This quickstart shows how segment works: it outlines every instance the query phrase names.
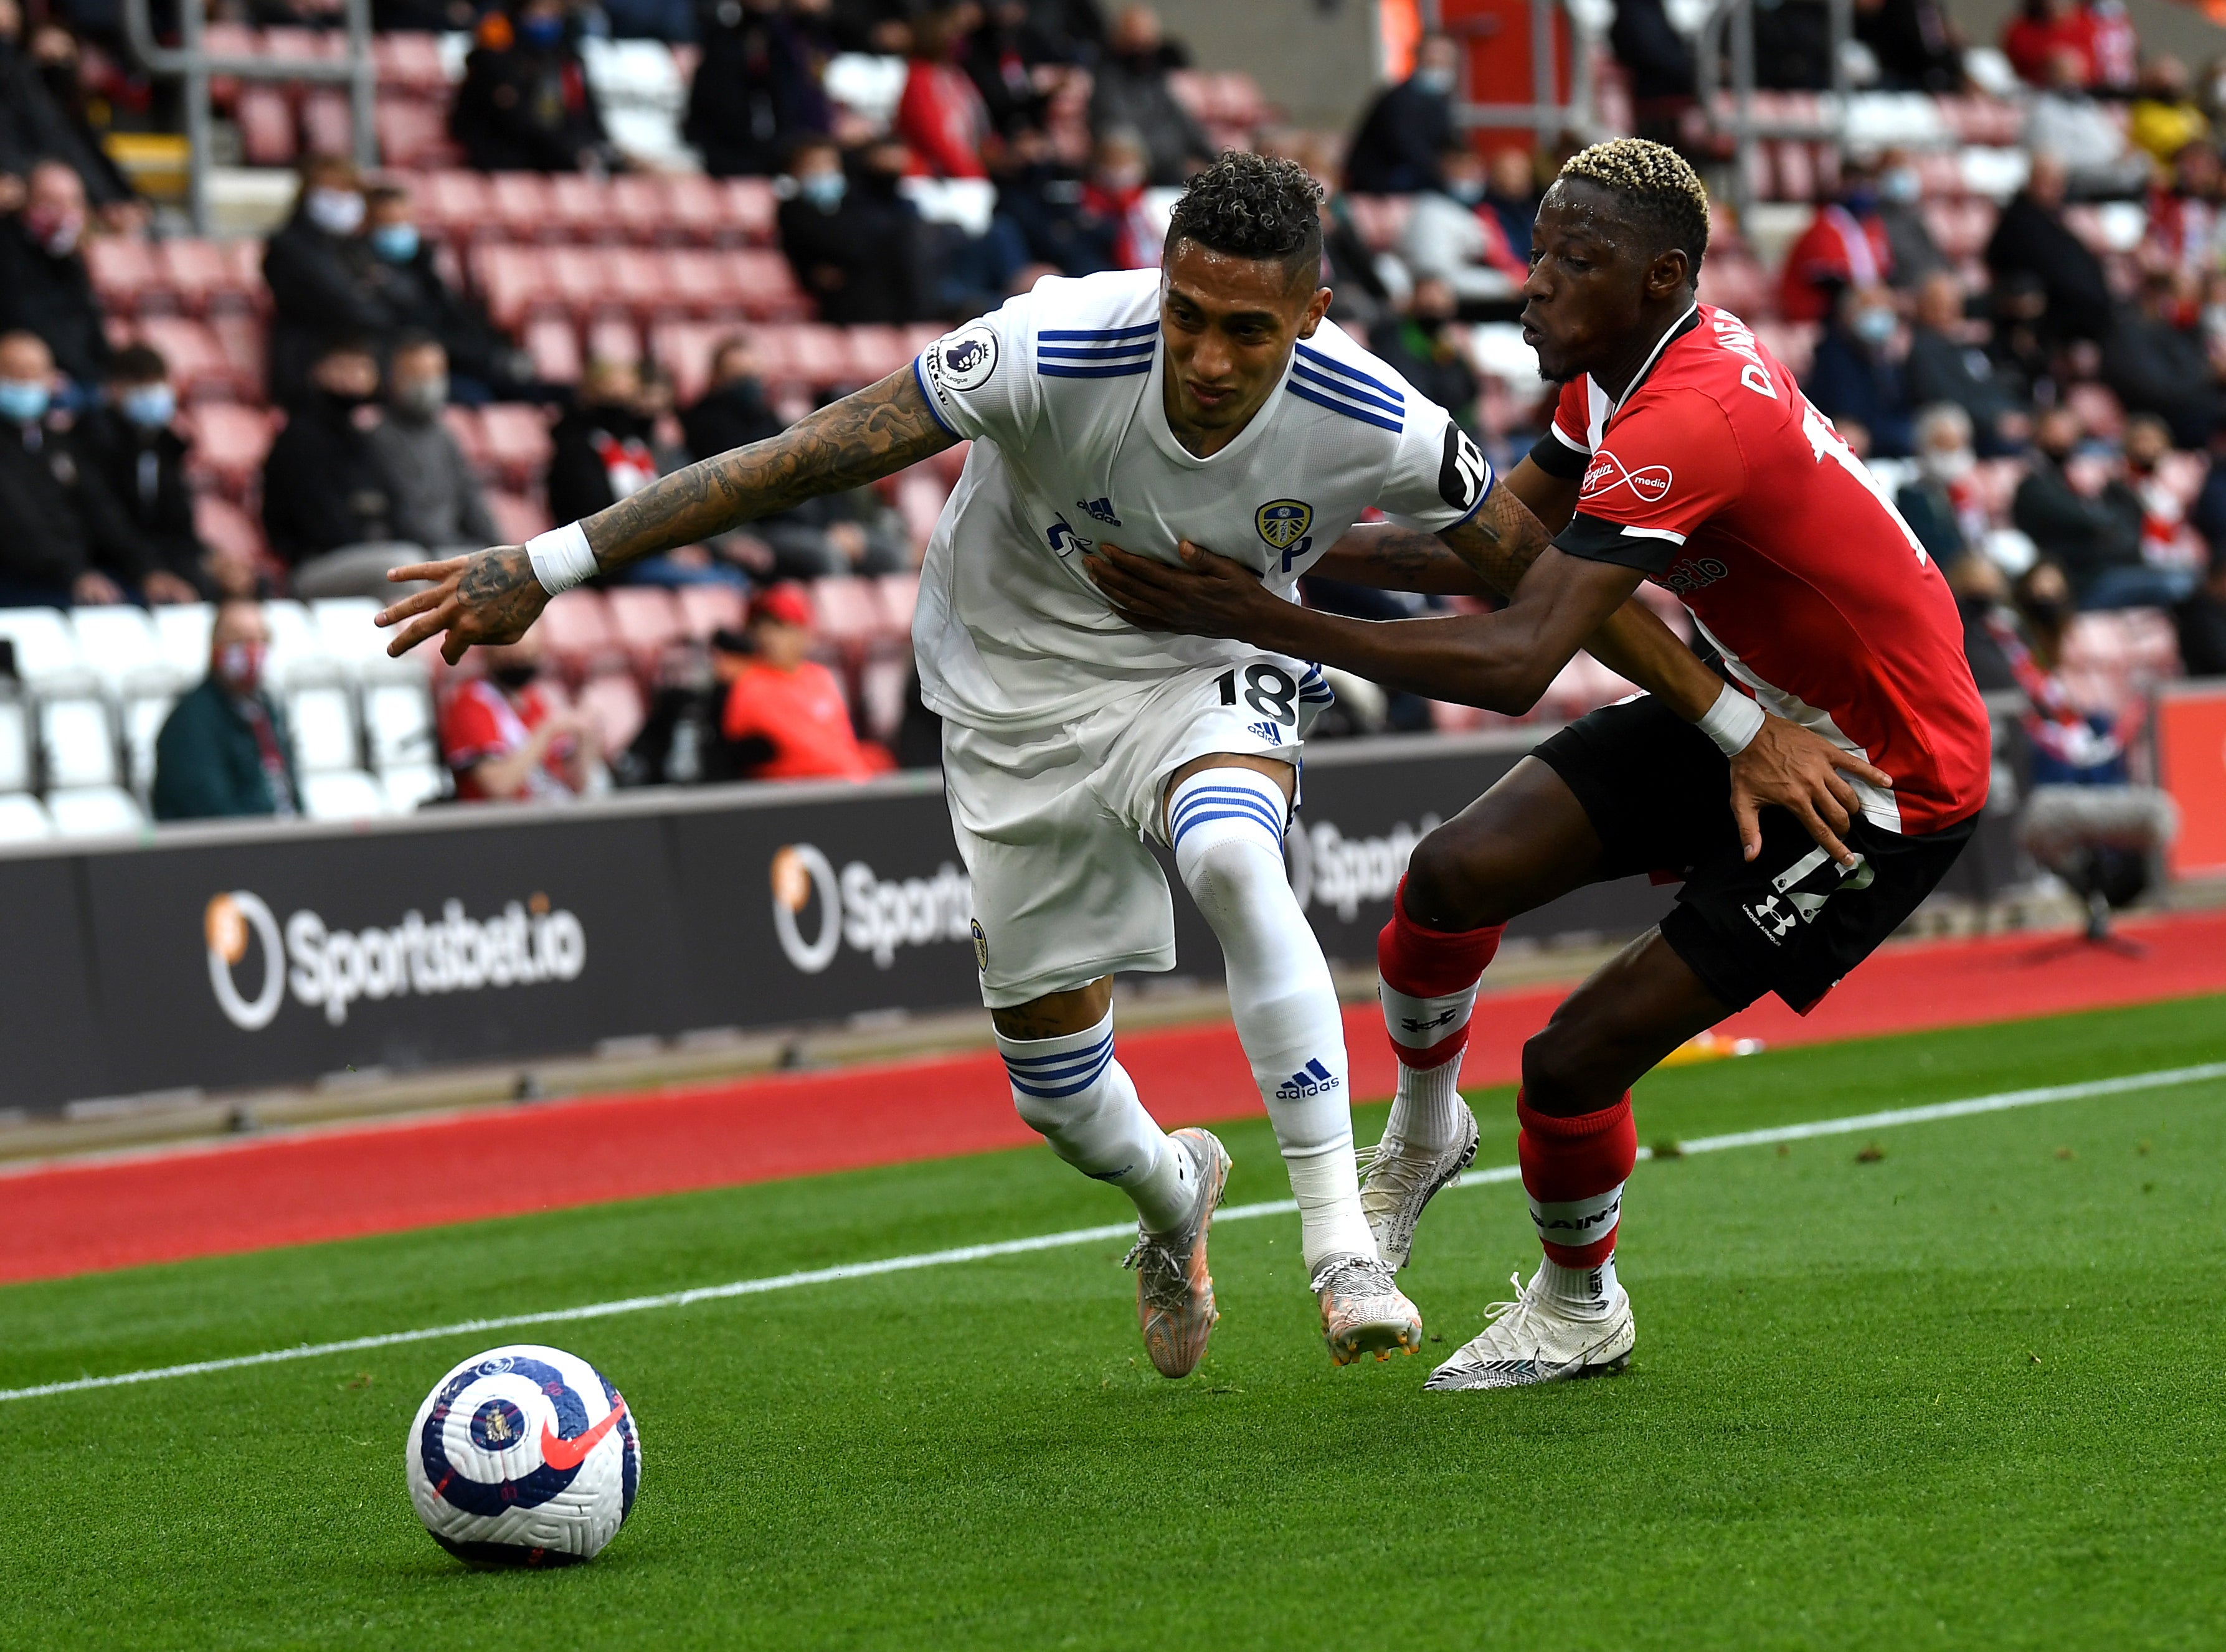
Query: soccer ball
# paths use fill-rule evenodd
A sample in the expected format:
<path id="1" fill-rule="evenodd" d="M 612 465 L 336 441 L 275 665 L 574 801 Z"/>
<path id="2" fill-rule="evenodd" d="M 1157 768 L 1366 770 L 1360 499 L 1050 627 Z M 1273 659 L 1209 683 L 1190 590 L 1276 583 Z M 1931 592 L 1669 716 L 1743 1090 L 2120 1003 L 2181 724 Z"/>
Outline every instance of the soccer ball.
<path id="1" fill-rule="evenodd" d="M 451 1554 L 475 1565 L 543 1566 L 584 1562 L 602 1550 L 633 1507 L 639 1483 L 640 1450 L 637 1425 L 619 1390 L 588 1362 L 555 1348 L 522 1344 L 490 1350 L 459 1363 L 436 1383 L 418 1410 L 405 1444 L 405 1472 L 412 1503 L 431 1536 Z"/>

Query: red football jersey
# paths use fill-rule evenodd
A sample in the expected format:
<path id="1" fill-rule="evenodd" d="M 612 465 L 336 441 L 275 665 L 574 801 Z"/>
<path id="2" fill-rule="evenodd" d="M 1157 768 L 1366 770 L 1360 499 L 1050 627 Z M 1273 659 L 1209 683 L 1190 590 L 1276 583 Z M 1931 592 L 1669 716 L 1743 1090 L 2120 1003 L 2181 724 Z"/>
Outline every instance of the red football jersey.
<path id="1" fill-rule="evenodd" d="M 1735 678 L 1769 710 L 1812 728 L 1892 776 L 1891 792 L 1852 779 L 1867 817 L 1886 829 L 1923 835 L 1973 815 L 1987 797 L 1991 746 L 1988 719 L 1965 658 L 1959 611 L 1942 575 L 1878 483 L 1742 321 L 1729 313 L 1702 304 L 1672 334 L 1618 405 L 1586 376 L 1564 386 L 1549 440 L 1534 453 L 1544 468 L 1583 480 L 1575 518 L 1555 543 L 1570 554 L 1637 568 L 1682 600 Z"/>

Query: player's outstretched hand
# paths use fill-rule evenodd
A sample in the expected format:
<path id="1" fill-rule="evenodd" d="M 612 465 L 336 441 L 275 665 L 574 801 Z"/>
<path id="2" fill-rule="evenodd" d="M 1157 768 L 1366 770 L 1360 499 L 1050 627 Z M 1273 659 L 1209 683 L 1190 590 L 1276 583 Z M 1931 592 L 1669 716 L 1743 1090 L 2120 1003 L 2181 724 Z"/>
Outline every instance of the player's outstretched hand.
<path id="1" fill-rule="evenodd" d="M 1250 569 L 1182 539 L 1178 544 L 1182 567 L 1127 552 L 1105 541 L 1084 556 L 1084 569 L 1121 616 L 1141 628 L 1221 638 L 1251 639 L 1251 622 L 1263 613 L 1263 603 L 1282 607 Z"/>
<path id="2" fill-rule="evenodd" d="M 1892 778 L 1878 768 L 1799 724 L 1765 713 L 1763 727 L 1746 748 L 1731 759 L 1731 801 L 1746 860 L 1754 861 L 1763 847 L 1759 814 L 1762 806 L 1784 806 L 1800 818 L 1814 840 L 1843 866 L 1854 866 L 1856 858 L 1837 835 L 1848 829 L 1860 801 L 1841 772 L 1852 773 L 1880 788 L 1891 788 Z"/>
<path id="3" fill-rule="evenodd" d="M 474 644 L 502 644 L 516 641 L 537 619 L 550 598 L 534 574 L 527 552 L 522 546 L 499 546 L 461 557 L 393 569 L 386 577 L 394 583 L 430 581 L 429 588 L 402 598 L 375 616 L 378 626 L 390 627 L 409 621 L 388 645 L 390 656 L 398 657 L 428 639 L 446 632 L 441 652 L 453 666 Z"/>

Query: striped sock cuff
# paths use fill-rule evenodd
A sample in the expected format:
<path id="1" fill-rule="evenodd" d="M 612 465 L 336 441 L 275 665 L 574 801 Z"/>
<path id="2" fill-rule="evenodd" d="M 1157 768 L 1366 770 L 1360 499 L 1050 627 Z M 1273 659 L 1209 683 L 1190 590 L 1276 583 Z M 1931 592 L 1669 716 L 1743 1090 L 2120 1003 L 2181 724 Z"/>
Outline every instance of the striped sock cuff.
<path id="1" fill-rule="evenodd" d="M 1114 1059 L 1113 1016 L 1110 1010 L 1098 1024 L 1083 1032 L 1046 1039 L 1018 1040 L 997 1034 L 996 1041 L 1014 1090 L 1019 1094 L 1040 1099 L 1059 1099 L 1079 1094 L 1098 1082 Z"/>
<path id="2" fill-rule="evenodd" d="M 1180 851 L 1187 837 L 1207 828 L 1209 836 L 1218 838 L 1256 829 L 1261 840 L 1280 857 L 1289 810 L 1280 783 L 1256 770 L 1232 767 L 1205 770 L 1185 780 L 1170 797 L 1167 811 L 1168 846 Z"/>

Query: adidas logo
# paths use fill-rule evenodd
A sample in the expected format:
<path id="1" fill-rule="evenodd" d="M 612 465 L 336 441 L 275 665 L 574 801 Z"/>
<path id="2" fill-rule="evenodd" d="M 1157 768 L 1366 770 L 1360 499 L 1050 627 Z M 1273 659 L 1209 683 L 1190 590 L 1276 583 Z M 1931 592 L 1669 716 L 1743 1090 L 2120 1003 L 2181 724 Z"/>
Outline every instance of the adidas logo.
<path id="1" fill-rule="evenodd" d="M 1317 1059 L 1312 1059 L 1301 1070 L 1280 1084 L 1275 1094 L 1278 1099 L 1291 1100 L 1301 1099 L 1325 1093 L 1339 1087 L 1341 1082 Z"/>

